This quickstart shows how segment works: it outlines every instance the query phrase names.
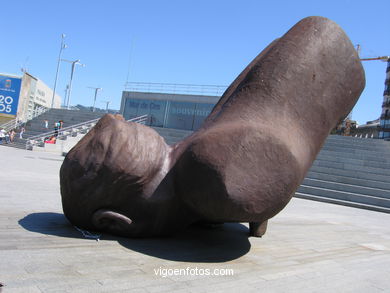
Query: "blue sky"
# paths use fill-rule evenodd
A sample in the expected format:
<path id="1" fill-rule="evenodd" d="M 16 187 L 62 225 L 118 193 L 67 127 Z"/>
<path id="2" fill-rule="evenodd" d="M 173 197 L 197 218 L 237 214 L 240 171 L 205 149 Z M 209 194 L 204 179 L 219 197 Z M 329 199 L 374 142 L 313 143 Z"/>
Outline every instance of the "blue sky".
<path id="1" fill-rule="evenodd" d="M 0 72 L 21 75 L 20 68 L 25 66 L 30 73 L 53 87 L 62 32 L 66 34 L 67 49 L 63 50 L 63 59 L 80 59 L 87 67 L 77 67 L 73 81 L 72 104 L 93 105 L 93 90 L 87 87 L 102 87 L 97 100 L 97 106 L 105 108 L 104 100 L 111 100 L 110 108 L 119 109 L 122 90 L 129 71 L 129 81 L 217 85 L 229 85 L 234 79 L 257 54 L 274 39 L 282 35 L 299 20 L 307 16 L 318 15 L 330 18 L 339 24 L 347 33 L 353 44 L 362 44 L 361 57 L 375 57 L 390 54 L 390 33 L 389 0 L 367 1 L 353 0 L 256 1 L 202 0 L 160 1 L 144 0 L 136 1 L 112 0 L 108 1 L 72 0 L 63 1 L 47 0 L 1 1 L 2 29 L 0 51 Z M 353 118 L 362 123 L 379 117 L 383 97 L 386 63 L 379 61 L 363 62 L 366 73 L 366 88 L 353 111 Z M 57 91 L 62 97 L 70 75 L 70 64 L 62 63 Z"/>

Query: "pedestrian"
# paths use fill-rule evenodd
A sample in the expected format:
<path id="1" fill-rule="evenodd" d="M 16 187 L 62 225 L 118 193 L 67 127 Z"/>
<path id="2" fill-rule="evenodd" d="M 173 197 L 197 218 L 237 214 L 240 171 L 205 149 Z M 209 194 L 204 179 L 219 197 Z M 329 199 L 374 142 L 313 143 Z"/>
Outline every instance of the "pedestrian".
<path id="1" fill-rule="evenodd" d="M 5 130 L 5 140 L 8 145 L 10 142 L 10 136 L 9 132 L 6 132 Z"/>
<path id="2" fill-rule="evenodd" d="M 19 135 L 20 139 L 23 139 L 23 135 L 25 131 L 25 128 L 23 127 L 21 127 Z"/>
<path id="3" fill-rule="evenodd" d="M 56 142 L 56 138 L 54 135 L 52 136 L 51 137 L 46 139 L 45 142 L 46 143 L 51 144 L 55 144 Z"/>
<path id="4" fill-rule="evenodd" d="M 14 140 L 15 134 L 16 134 L 15 129 L 12 129 L 10 132 L 10 138 L 11 144 Z"/>
<path id="5" fill-rule="evenodd" d="M 59 120 L 58 123 L 59 130 L 63 129 L 61 128 L 63 128 L 63 124 L 64 124 L 63 120 Z M 62 135 L 62 132 L 60 131 L 59 134 L 60 135 Z"/>
<path id="6" fill-rule="evenodd" d="M 47 129 L 48 129 L 48 124 L 49 126 L 48 121 L 46 118 L 44 121 L 44 128 Z"/>
<path id="7" fill-rule="evenodd" d="M 2 142 L 5 141 L 5 130 L 2 128 L 0 128 L 0 144 L 4 143 Z"/>
<path id="8" fill-rule="evenodd" d="M 58 135 L 59 124 L 60 123 L 56 122 L 54 124 L 54 136 L 57 137 Z"/>

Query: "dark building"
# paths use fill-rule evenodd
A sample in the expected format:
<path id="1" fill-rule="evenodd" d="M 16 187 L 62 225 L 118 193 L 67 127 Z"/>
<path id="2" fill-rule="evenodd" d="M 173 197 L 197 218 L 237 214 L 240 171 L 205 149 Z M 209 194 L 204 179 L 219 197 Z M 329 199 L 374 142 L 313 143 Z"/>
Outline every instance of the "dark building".
<path id="1" fill-rule="evenodd" d="M 385 83 L 385 88 L 383 96 L 382 113 L 380 117 L 380 127 L 379 138 L 390 139 L 390 59 L 388 59 L 387 62 L 386 78 Z"/>

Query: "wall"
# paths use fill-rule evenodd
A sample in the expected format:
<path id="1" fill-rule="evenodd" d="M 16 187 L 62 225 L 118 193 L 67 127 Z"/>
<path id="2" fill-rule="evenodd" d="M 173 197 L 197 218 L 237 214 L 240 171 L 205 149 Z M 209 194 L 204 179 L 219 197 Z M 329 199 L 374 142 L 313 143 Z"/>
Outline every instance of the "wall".
<path id="1" fill-rule="evenodd" d="M 44 82 L 38 79 L 36 85 L 36 90 L 34 96 L 34 103 L 37 105 L 48 108 L 51 108 L 51 104 L 53 95 L 53 90 L 47 86 Z M 54 108 L 60 108 L 61 106 L 61 97 L 57 94 L 56 93 L 54 100 Z"/>

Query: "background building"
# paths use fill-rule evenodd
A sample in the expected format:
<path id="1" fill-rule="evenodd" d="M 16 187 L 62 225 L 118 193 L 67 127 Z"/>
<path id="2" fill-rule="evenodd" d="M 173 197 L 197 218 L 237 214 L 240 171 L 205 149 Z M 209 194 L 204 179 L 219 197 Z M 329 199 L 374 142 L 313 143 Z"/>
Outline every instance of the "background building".
<path id="1" fill-rule="evenodd" d="M 29 120 L 48 109 L 51 108 L 51 103 L 53 95 L 53 91 L 42 81 L 28 73 L 24 72 L 23 76 L 18 76 L 6 74 L 0 74 L 0 124 L 16 118 L 20 121 L 25 121 Z M 54 100 L 54 108 L 61 108 L 61 97 L 56 94 Z"/>
<path id="2" fill-rule="evenodd" d="M 385 88 L 384 92 L 383 97 L 382 111 L 380 119 L 380 129 L 379 138 L 389 139 L 390 137 L 390 59 L 388 59 L 387 62 L 386 78 L 385 83 Z"/>
<path id="3" fill-rule="evenodd" d="M 141 115 L 148 114 L 149 118 L 146 124 L 150 126 L 179 129 L 188 130 L 194 130 L 198 129 L 204 120 L 210 113 L 214 106 L 218 101 L 222 93 L 226 87 L 222 86 L 210 86 L 190 85 L 168 84 L 144 83 L 128 83 L 128 90 L 122 92 L 121 113 L 126 120 Z"/>

